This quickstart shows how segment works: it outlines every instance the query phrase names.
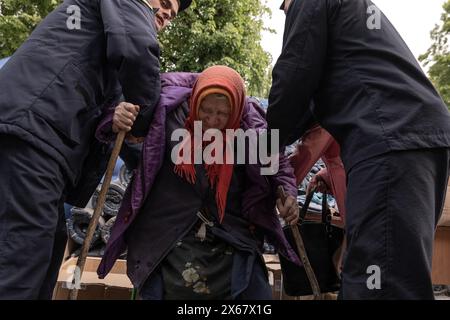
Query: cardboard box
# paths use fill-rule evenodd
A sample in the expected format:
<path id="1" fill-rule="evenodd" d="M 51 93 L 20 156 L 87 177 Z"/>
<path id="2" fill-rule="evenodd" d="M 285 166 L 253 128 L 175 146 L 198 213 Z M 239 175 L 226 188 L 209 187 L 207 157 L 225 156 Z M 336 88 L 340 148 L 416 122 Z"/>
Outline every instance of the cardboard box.
<path id="1" fill-rule="evenodd" d="M 274 300 L 297 300 L 297 297 L 291 297 L 287 295 L 284 291 L 283 284 L 283 280 L 281 268 L 278 255 L 268 254 L 263 255 L 268 271 L 269 277 L 269 283 L 272 289 L 272 296 Z"/>
<path id="2" fill-rule="evenodd" d="M 282 286 L 283 288 L 281 268 L 279 260 L 279 256 L 276 254 L 264 254 L 263 257 L 268 271 L 269 283 L 271 287 L 272 291 L 272 296 L 274 300 L 282 300 Z"/>
<path id="3" fill-rule="evenodd" d="M 279 263 L 268 263 L 270 264 L 266 264 L 268 271 L 269 279 L 269 283 L 272 289 L 272 296 L 274 300 L 282 300 L 283 296 L 283 282 L 281 270 L 281 267 Z"/>
<path id="4" fill-rule="evenodd" d="M 280 262 L 278 254 L 263 254 L 264 262 L 265 260 L 266 265 L 271 264 L 279 264 Z"/>
<path id="5" fill-rule="evenodd" d="M 450 285 L 450 180 L 447 189 L 446 198 L 443 213 L 439 221 L 435 236 L 433 252 L 432 271 L 432 280 L 433 284 L 440 285 Z"/>
<path id="6" fill-rule="evenodd" d="M 269 274 L 269 282 L 271 286 L 272 290 L 273 300 L 314 300 L 314 295 L 304 296 L 290 296 L 284 291 L 283 284 L 283 279 L 278 255 L 263 255 Z M 337 300 L 337 293 L 322 293 L 320 299 L 321 300 Z"/>
<path id="7" fill-rule="evenodd" d="M 130 300 L 132 296 L 132 291 L 133 287 L 126 273 L 126 260 L 118 260 L 111 271 L 105 279 L 99 279 L 96 272 L 101 259 L 96 257 L 87 257 L 85 268 L 80 282 L 79 283 L 78 300 Z M 72 286 L 73 272 L 76 266 L 77 258 L 70 258 L 64 262 L 60 269 L 57 284 L 54 291 L 53 300 L 68 300 L 70 289 Z"/>
<path id="8" fill-rule="evenodd" d="M 446 198 L 442 215 L 439 221 L 438 226 L 443 226 L 450 227 L 450 180 L 447 189 Z"/>
<path id="9" fill-rule="evenodd" d="M 435 237 L 433 253 L 432 272 L 432 280 L 433 284 L 442 285 L 450 285 L 450 227 L 438 227 L 436 233 Z"/>

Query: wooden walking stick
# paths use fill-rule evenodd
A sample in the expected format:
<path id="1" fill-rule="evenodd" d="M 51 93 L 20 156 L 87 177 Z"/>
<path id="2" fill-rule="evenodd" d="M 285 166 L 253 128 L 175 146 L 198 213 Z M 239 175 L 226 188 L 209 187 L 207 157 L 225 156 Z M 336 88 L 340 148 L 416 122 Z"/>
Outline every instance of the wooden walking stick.
<path id="1" fill-rule="evenodd" d="M 79 283 L 84 269 L 88 251 L 101 215 L 105 201 L 107 192 L 111 181 L 116 162 L 120 152 L 126 133 L 125 131 L 120 131 L 117 136 L 113 150 L 109 160 L 107 168 L 95 210 L 89 224 L 80 254 L 78 258 L 76 267 L 74 271 L 74 276 L 72 280 L 72 287 L 69 298 L 71 300 L 76 300 L 78 295 L 78 289 L 74 285 L 75 283 Z"/>
<path id="2" fill-rule="evenodd" d="M 315 300 L 319 300 L 321 295 L 320 291 L 320 287 L 314 272 L 307 255 L 303 240 L 297 225 L 290 225 L 291 230 L 294 238 L 299 256 L 303 264 L 309 281 L 312 289 L 313 295 Z M 278 194 L 283 204 L 284 204 L 287 197 L 283 187 L 279 185 L 278 190 Z"/>

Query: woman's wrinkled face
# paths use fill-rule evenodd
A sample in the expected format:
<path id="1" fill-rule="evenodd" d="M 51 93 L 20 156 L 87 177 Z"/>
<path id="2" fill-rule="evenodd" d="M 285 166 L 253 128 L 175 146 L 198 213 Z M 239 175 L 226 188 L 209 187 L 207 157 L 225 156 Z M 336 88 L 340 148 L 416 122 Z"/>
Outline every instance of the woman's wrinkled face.
<path id="1" fill-rule="evenodd" d="M 198 113 L 198 120 L 202 121 L 202 126 L 204 131 L 211 129 L 218 129 L 220 130 L 225 129 L 227 124 L 230 117 L 231 109 L 230 104 L 227 97 L 223 95 L 219 94 L 213 94 L 205 97 L 202 101 L 199 108 Z"/>

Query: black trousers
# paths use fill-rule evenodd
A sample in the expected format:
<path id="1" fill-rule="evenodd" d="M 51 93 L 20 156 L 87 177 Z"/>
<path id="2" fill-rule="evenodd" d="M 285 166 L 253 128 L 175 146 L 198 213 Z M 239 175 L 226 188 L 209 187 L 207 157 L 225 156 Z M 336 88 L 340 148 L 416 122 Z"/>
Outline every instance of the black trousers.
<path id="1" fill-rule="evenodd" d="M 0 148 L 1 152 L 0 163 L 0 299 L 51 299 L 54 286 L 56 282 L 60 265 L 62 261 L 67 238 L 63 206 L 63 191 L 65 187 L 65 179 L 59 164 L 44 153 L 35 149 L 27 143 L 13 136 L 0 135 Z"/>
<path id="2" fill-rule="evenodd" d="M 433 244 L 436 225 L 442 212 L 449 173 L 450 149 L 443 148 L 439 149 L 424 149 L 393 152 L 375 157 L 361 163 L 352 168 L 348 175 L 346 230 L 347 234 L 347 249 L 344 260 L 341 291 L 338 298 L 345 299 L 434 299 L 431 280 L 431 268 Z"/>

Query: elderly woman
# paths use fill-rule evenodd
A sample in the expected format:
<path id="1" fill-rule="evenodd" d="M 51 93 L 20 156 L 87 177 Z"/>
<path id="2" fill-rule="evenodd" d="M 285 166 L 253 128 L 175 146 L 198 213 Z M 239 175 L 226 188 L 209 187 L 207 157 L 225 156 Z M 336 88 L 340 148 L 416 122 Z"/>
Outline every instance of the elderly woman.
<path id="1" fill-rule="evenodd" d="M 267 128 L 263 113 L 256 101 L 246 98 L 244 82 L 237 72 L 225 66 L 213 66 L 200 74 L 180 73 L 162 74 L 162 88 L 161 97 L 142 149 L 141 160 L 125 196 L 102 261 L 98 273 L 101 278 L 105 277 L 120 254 L 127 248 L 127 274 L 143 299 L 271 299 L 271 293 L 261 252 L 264 236 L 277 247 L 279 253 L 299 264 L 295 253 L 284 238 L 275 206 L 287 223 L 295 223 L 298 217 L 295 178 L 286 158 L 280 156 L 278 173 L 267 177 L 260 174 L 261 164 L 237 164 L 216 162 L 196 164 L 192 161 L 197 147 L 204 151 L 211 142 L 196 143 L 191 139 L 172 141 L 171 136 L 176 129 L 184 129 L 193 136 L 195 122 L 200 121 L 203 130 L 216 129 L 225 134 L 225 129 L 261 130 Z M 115 110 L 114 129 L 129 130 L 135 115 L 124 106 Z M 101 124 L 96 136 L 105 140 L 113 119 Z M 283 186 L 288 196 L 284 203 L 274 195 L 278 186 Z M 230 137 L 223 134 L 223 153 L 227 155 Z M 174 152 L 174 148 L 182 146 L 182 152 Z"/>

